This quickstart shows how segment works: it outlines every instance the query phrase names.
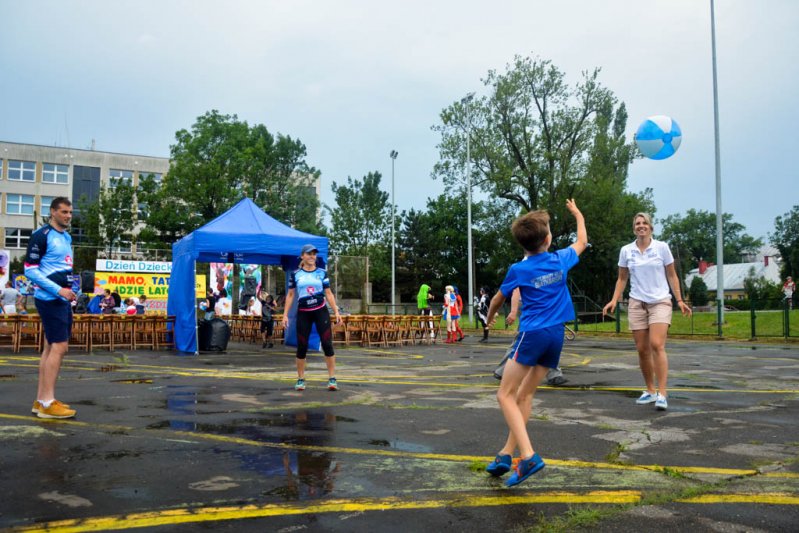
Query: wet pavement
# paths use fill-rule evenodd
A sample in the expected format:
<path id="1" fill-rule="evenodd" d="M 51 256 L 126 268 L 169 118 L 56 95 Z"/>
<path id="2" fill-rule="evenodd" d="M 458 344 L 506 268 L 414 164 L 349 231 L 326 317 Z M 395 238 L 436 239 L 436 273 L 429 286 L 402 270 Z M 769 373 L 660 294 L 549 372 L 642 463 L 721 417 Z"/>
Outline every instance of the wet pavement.
<path id="1" fill-rule="evenodd" d="M 494 398 L 498 382 L 490 375 L 511 339 L 497 336 L 485 345 L 473 336 L 456 345 L 412 346 L 387 349 L 337 348 L 339 392 L 328 392 L 323 357 L 310 355 L 306 391 L 294 392 L 294 359 L 292 350 L 231 343 L 228 353 L 178 357 L 170 353 L 122 352 L 69 353 L 58 387 L 59 398 L 78 410 L 78 418 L 68 421 L 42 421 L 29 412 L 36 386 L 38 355 L 0 353 L 0 529 L 74 531 L 144 528 L 189 531 L 204 529 L 247 531 L 536 531 L 572 531 L 581 526 L 594 531 L 799 531 L 799 345 L 669 340 L 670 380 L 669 411 L 634 405 L 642 383 L 631 338 L 581 336 L 565 345 L 562 361 L 567 385 L 539 389 L 529 427 L 535 448 L 548 464 L 543 471 L 511 490 L 482 471 L 503 443 L 507 430 Z"/>

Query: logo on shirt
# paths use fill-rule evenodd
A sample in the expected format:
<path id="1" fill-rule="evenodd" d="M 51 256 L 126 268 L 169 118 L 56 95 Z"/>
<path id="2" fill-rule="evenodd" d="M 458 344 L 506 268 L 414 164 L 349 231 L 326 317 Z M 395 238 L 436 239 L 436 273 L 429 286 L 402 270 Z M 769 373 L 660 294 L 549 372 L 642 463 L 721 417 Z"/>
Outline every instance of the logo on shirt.
<path id="1" fill-rule="evenodd" d="M 557 283 L 563 280 L 563 275 L 562 271 L 558 271 L 540 276 L 532 279 L 531 282 L 535 288 L 539 288 Z"/>
<path id="2" fill-rule="evenodd" d="M 310 295 L 314 295 L 315 293 L 315 288 L 311 286 L 308 286 L 306 289 L 307 293 Z"/>
<path id="3" fill-rule="evenodd" d="M 70 266 L 72 266 L 73 262 L 71 255 L 66 255 L 64 259 L 66 264 Z"/>

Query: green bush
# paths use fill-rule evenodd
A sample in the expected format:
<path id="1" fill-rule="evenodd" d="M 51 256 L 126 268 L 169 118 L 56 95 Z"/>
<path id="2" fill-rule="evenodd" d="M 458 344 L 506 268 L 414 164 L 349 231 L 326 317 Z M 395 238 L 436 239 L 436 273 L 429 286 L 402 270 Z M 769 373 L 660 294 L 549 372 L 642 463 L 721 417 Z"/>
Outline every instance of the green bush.
<path id="1" fill-rule="evenodd" d="M 707 286 L 701 277 L 695 276 L 692 280 L 689 289 L 689 298 L 692 305 L 699 306 L 704 306 L 708 304 L 709 299 L 707 290 Z"/>

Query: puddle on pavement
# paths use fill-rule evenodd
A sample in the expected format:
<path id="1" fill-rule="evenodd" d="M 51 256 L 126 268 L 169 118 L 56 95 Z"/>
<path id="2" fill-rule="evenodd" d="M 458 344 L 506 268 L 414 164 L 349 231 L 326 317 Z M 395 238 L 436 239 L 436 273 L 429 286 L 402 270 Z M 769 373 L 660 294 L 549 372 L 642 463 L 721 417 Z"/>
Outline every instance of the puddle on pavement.
<path id="1" fill-rule="evenodd" d="M 368 444 L 376 446 L 387 447 L 393 448 L 402 451 L 418 453 L 432 453 L 433 449 L 430 447 L 415 443 L 413 443 L 396 439 L 391 441 L 384 439 L 373 439 L 367 442 Z"/>
<path id="2" fill-rule="evenodd" d="M 236 445 L 233 449 L 214 447 L 213 453 L 237 461 L 239 469 L 266 477 L 279 484 L 265 493 L 289 500 L 315 499 L 331 492 L 334 487 L 335 475 L 340 471 L 340 464 L 331 453 L 316 450 L 263 448 Z M 165 420 L 149 425 L 147 429 L 171 429 L 231 436 L 262 442 L 295 445 L 299 447 L 324 447 L 329 445 L 329 437 L 339 420 L 354 421 L 345 417 L 338 417 L 328 412 L 310 411 L 306 412 L 275 414 L 267 416 L 236 419 L 230 423 L 208 424 L 182 420 Z M 191 411 L 197 393 L 183 389 L 182 394 L 169 396 L 174 411 Z"/>

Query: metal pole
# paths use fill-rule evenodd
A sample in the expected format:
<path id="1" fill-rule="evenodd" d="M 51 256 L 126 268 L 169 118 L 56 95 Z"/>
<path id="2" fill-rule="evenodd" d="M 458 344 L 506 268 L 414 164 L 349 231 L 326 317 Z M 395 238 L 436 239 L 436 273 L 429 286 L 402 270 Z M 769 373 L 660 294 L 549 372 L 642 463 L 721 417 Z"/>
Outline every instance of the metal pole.
<path id="1" fill-rule="evenodd" d="M 719 118 L 718 101 L 716 47 L 714 0 L 710 0 L 711 16 L 712 60 L 713 86 L 714 112 L 715 152 L 715 174 L 716 196 L 716 224 L 717 236 L 716 240 L 717 252 L 716 256 L 717 262 L 717 302 L 720 310 L 718 316 L 718 335 L 722 337 L 722 327 L 724 319 L 724 304 L 723 245 L 723 217 L 721 187 L 720 150 Z"/>
<path id="2" fill-rule="evenodd" d="M 394 176 L 395 162 L 398 152 L 393 149 L 390 153 L 392 164 L 392 185 L 391 200 L 392 206 L 391 229 L 391 238 L 392 242 L 391 247 L 391 264 L 392 268 L 391 283 L 391 300 L 392 308 L 391 315 L 395 314 L 396 297 L 395 278 L 395 202 L 394 197 L 395 189 L 394 182 L 395 184 Z"/>
<path id="3" fill-rule="evenodd" d="M 466 165 L 467 199 L 467 254 L 468 266 L 467 270 L 468 284 L 468 298 L 469 320 L 471 324 L 474 324 L 474 284 L 473 261 L 472 224 L 472 198 L 471 175 L 470 152 L 470 135 L 469 106 L 475 94 L 470 92 L 464 100 L 466 107 L 467 126 L 466 133 Z"/>

